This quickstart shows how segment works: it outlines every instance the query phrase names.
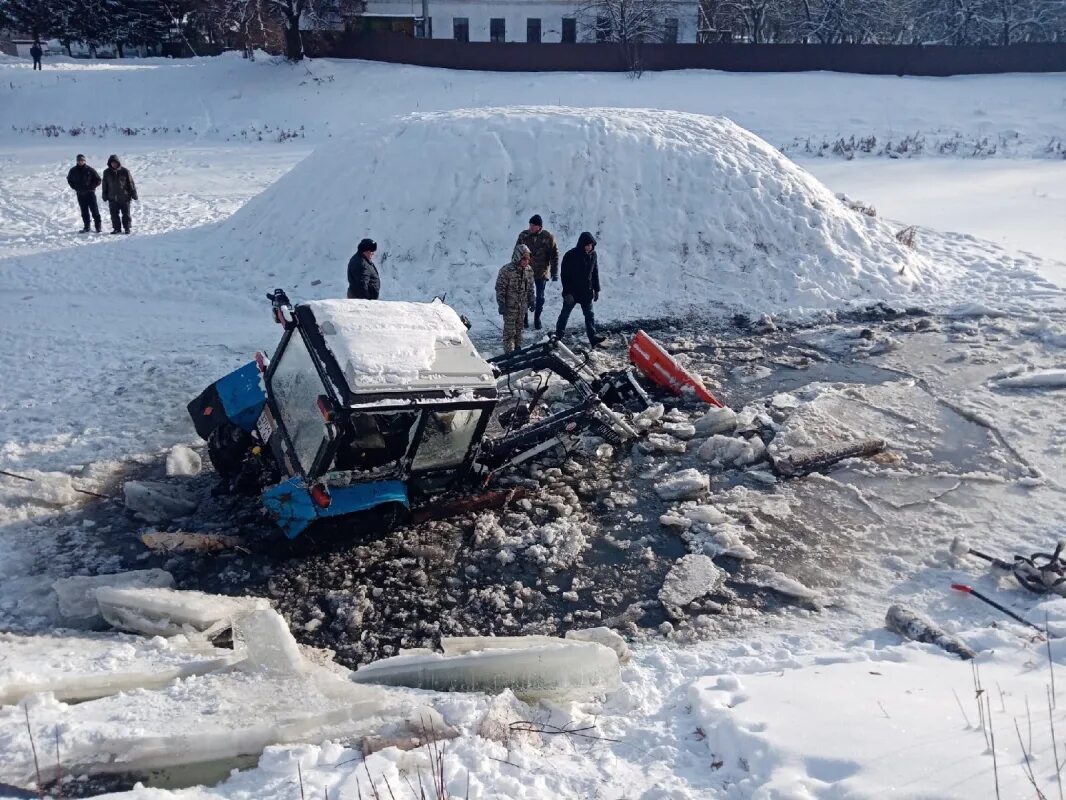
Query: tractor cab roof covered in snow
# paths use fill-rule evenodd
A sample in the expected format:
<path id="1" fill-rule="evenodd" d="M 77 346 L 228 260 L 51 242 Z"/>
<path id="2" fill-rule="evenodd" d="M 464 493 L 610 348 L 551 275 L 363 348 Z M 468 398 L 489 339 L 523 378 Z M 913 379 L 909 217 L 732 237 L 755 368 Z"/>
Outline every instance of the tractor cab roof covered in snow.
<path id="1" fill-rule="evenodd" d="M 294 312 L 310 346 L 315 350 L 340 403 L 345 406 L 361 405 L 391 398 L 412 402 L 420 399 L 490 399 L 496 397 L 496 381 L 492 366 L 477 353 L 459 316 L 451 307 L 440 302 L 424 303 L 353 300 L 322 300 L 297 305 Z"/>

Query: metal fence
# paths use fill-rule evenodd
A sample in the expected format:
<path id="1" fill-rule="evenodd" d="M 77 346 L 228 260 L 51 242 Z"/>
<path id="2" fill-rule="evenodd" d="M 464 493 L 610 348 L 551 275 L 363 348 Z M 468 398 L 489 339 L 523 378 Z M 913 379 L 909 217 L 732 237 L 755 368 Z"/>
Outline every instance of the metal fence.
<path id="1" fill-rule="evenodd" d="M 428 40 L 388 34 L 368 35 L 334 32 L 304 32 L 304 41 L 308 56 L 358 59 L 454 69 L 496 71 L 627 71 L 635 67 L 649 71 L 704 69 L 743 72 L 782 72 L 831 71 L 861 74 L 935 76 L 1021 72 L 1066 72 L 1066 43 L 1041 43 L 1000 46 L 940 46 L 765 44 L 646 44 L 627 54 L 619 44 L 576 44 L 472 43 L 449 40 Z"/>

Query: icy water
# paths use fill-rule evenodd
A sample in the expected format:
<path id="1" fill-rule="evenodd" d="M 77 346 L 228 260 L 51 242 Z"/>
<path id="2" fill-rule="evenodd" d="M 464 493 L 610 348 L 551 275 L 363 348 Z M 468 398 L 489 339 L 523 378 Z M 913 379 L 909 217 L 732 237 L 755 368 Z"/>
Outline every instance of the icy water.
<path id="1" fill-rule="evenodd" d="M 134 520 L 119 502 L 98 503 L 56 521 L 72 573 L 79 563 L 106 572 L 157 566 L 172 571 L 181 587 L 230 594 L 253 594 L 272 598 L 302 642 L 336 651 L 338 661 L 352 667 L 410 647 L 433 646 L 442 635 L 562 633 L 569 629 L 607 624 L 631 635 L 688 626 L 686 621 L 668 617 L 656 596 L 671 565 L 692 548 L 658 518 L 677 504 L 660 500 L 652 488 L 657 478 L 688 466 L 706 469 L 692 454 L 645 452 L 638 446 L 607 460 L 580 451 L 513 476 L 527 490 L 527 499 L 507 508 L 382 532 L 372 516 L 310 533 L 293 542 L 286 541 L 251 500 L 210 497 L 213 475 L 206 473 L 194 479 L 165 479 L 161 463 L 131 468 L 125 478 L 180 481 L 197 494 L 203 504 L 195 517 L 163 528 L 238 533 L 247 543 L 246 552 L 162 556 L 145 551 L 138 534 L 152 528 Z M 695 371 L 713 378 L 723 399 L 733 407 L 768 404 L 776 394 L 818 384 L 878 387 L 900 380 L 900 374 L 870 362 L 884 337 L 918 336 L 938 328 L 936 321 L 912 315 L 875 312 L 820 326 L 752 331 L 746 322 L 713 330 L 663 325 L 654 334 Z M 856 525 L 876 524 L 877 514 L 853 500 L 853 486 L 882 480 L 844 469 L 845 482 L 814 476 L 768 486 L 767 475 L 735 470 L 713 473 L 710 500 L 729 498 L 760 559 L 818 589 L 833 583 L 825 555 L 844 547 Z M 793 604 L 795 599 L 748 579 L 747 564 L 735 558 L 717 558 L 729 576 L 722 590 L 689 610 L 703 624 L 731 630 L 756 614 Z M 915 455 L 933 468 L 988 469 L 988 431 L 961 417 L 947 425 L 954 436 Z M 624 331 L 616 331 L 605 352 L 596 355 L 604 369 L 624 361 Z M 773 495 L 803 512 L 774 516 L 774 505 L 755 501 Z M 33 620 L 0 619 L 0 627 L 32 629 Z M 677 410 L 692 417 L 701 413 L 699 406 L 681 404 Z M 934 403 L 930 413 L 952 415 Z M 856 355 L 854 342 L 870 346 Z"/>
<path id="2" fill-rule="evenodd" d="M 684 453 L 663 452 L 637 445 L 604 459 L 589 449 L 544 462 L 508 478 L 527 495 L 507 508 L 382 531 L 376 519 L 367 517 L 286 541 L 251 500 L 210 497 L 214 476 L 209 472 L 192 479 L 166 479 L 162 463 L 129 466 L 123 479 L 180 481 L 202 501 L 197 515 L 162 528 L 240 534 L 246 549 L 209 556 L 152 554 L 141 545 L 138 534 L 153 528 L 135 520 L 120 502 L 102 502 L 40 522 L 43 534 L 58 535 L 61 555 L 39 565 L 43 584 L 64 574 L 162 567 L 172 572 L 181 588 L 269 597 L 288 620 L 298 641 L 335 651 L 337 660 L 351 668 L 410 647 L 434 646 L 442 635 L 557 633 L 604 624 L 632 637 L 666 635 L 680 640 L 742 630 L 769 613 L 814 613 L 832 603 L 843 572 L 865 569 L 868 555 L 856 541 L 897 540 L 905 533 L 887 522 L 895 513 L 957 492 L 965 503 L 966 475 L 1017 477 L 1023 470 L 983 425 L 941 401 L 927 386 L 875 361 L 902 342 L 941 348 L 954 346 L 939 319 L 874 313 L 804 328 L 753 330 L 746 323 L 715 329 L 662 325 L 654 335 L 691 369 L 710 378 L 720 396 L 735 410 L 747 405 L 782 421 L 789 417 L 773 399 L 785 391 L 799 396 L 829 387 L 826 412 L 892 440 L 884 465 L 854 460 L 820 474 L 779 482 L 765 468 L 714 470 L 690 448 Z M 659 521 L 679 504 L 661 500 L 653 490 L 656 480 L 690 466 L 711 474 L 711 488 L 704 500 L 728 512 L 755 561 L 719 555 L 714 561 L 728 574 L 722 588 L 682 609 L 667 610 L 657 597 L 667 573 L 680 557 L 701 547 Z M 73 783 L 66 796 L 88 796 L 144 780 L 172 786 L 203 782 L 184 774 L 117 776 Z M 0 629 L 43 630 L 55 623 L 31 604 L 16 613 L 0 608 Z M 605 369 L 625 362 L 624 331 L 617 331 L 596 364 Z M 664 398 L 676 418 L 697 419 L 704 408 Z M 815 414 L 805 425 L 818 436 L 833 434 Z M 800 596 L 777 576 L 792 580 L 821 599 Z M 120 498 L 121 480 L 107 492 Z M 896 468 L 903 458 L 910 473 Z"/>

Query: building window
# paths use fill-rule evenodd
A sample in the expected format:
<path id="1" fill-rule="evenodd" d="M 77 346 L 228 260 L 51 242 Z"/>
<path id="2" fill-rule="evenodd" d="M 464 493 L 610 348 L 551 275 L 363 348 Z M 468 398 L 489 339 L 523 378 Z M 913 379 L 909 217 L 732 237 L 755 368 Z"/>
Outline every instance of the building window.
<path id="1" fill-rule="evenodd" d="M 576 32 L 576 18 L 562 18 L 562 32 L 561 41 L 564 43 L 574 43 L 577 41 Z"/>
<path id="2" fill-rule="evenodd" d="M 506 42 L 506 27 L 504 18 L 490 18 L 490 42 Z"/>
<path id="3" fill-rule="evenodd" d="M 678 43 L 679 24 L 679 20 L 676 18 L 666 18 L 664 24 L 663 43 Z"/>
<path id="4" fill-rule="evenodd" d="M 527 26 L 526 39 L 527 43 L 539 43 L 542 41 L 541 32 L 541 18 L 527 18 Z"/>
<path id="5" fill-rule="evenodd" d="M 463 17 L 453 17 L 453 36 L 454 40 L 462 42 L 469 42 L 469 18 Z"/>
<path id="6" fill-rule="evenodd" d="M 611 34 L 611 23 L 609 17 L 600 15 L 596 19 L 595 37 L 597 42 L 601 43 L 609 41 Z"/>

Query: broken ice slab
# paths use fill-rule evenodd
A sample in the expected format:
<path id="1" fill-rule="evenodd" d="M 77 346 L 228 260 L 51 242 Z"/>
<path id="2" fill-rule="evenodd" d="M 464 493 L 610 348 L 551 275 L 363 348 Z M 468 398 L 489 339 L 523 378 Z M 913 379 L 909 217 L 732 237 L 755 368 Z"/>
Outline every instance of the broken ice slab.
<path id="1" fill-rule="evenodd" d="M 306 672 L 308 667 L 288 626 L 280 614 L 269 608 L 240 615 L 233 621 L 234 641 L 247 656 L 242 668 L 289 674 L 300 674 Z"/>
<path id="2" fill-rule="evenodd" d="M 682 607 L 699 598 L 717 591 L 724 584 L 725 574 L 708 556 L 700 554 L 690 554 L 682 557 L 670 569 L 659 592 L 660 601 L 667 606 Z"/>
<path id="3" fill-rule="evenodd" d="M 198 503 L 192 495 L 181 487 L 166 483 L 139 481 L 127 481 L 123 488 L 126 507 L 143 519 L 149 522 L 157 523 L 189 515 L 197 509 Z"/>
<path id="4" fill-rule="evenodd" d="M 655 483 L 655 490 L 659 497 L 665 500 L 693 499 L 705 493 L 709 487 L 709 477 L 693 468 L 689 468 L 678 472 Z"/>
<path id="5" fill-rule="evenodd" d="M 263 598 L 213 595 L 197 591 L 185 591 L 162 588 L 128 589 L 105 587 L 96 590 L 96 598 L 104 619 L 115 628 L 148 635 L 175 635 L 186 631 L 187 627 L 199 632 L 212 635 L 228 628 L 236 616 L 271 607 L 269 601 Z"/>
<path id="6" fill-rule="evenodd" d="M 162 687 L 179 678 L 208 673 L 233 665 L 243 658 L 243 654 L 190 642 L 183 637 L 167 640 L 158 637 L 150 640 L 122 634 L 85 634 L 77 636 L 24 636 L 0 633 L 0 705 L 14 704 L 33 692 L 50 692 L 59 700 L 83 701 L 133 689 Z"/>
<path id="7" fill-rule="evenodd" d="M 736 429 L 738 422 L 736 413 L 727 407 L 711 409 L 693 424 L 695 436 L 709 436 L 717 434 L 729 433 Z"/>
<path id="8" fill-rule="evenodd" d="M 470 641 L 457 645 L 462 655 L 400 656 L 373 662 L 358 669 L 351 678 L 358 683 L 373 683 L 441 691 L 497 693 L 507 688 L 520 696 L 530 698 L 599 694 L 617 689 L 620 684 L 619 662 L 615 651 L 601 644 L 534 636 L 536 643 L 528 646 L 514 646 L 516 637 L 506 637 L 504 647 L 474 651 L 464 650 Z M 493 637 L 469 637 L 490 643 Z"/>
<path id="9" fill-rule="evenodd" d="M 601 626 L 598 627 L 569 631 L 564 635 L 567 640 L 595 642 L 610 648 L 615 651 L 621 664 L 627 663 L 631 657 L 629 648 L 624 638 L 615 631 L 607 627 Z"/>
<path id="10" fill-rule="evenodd" d="M 268 745 L 350 738 L 368 733 L 366 719 L 389 711 L 384 692 L 374 687 L 356 685 L 319 667 L 307 675 L 288 675 L 259 671 L 228 670 L 184 680 L 162 689 L 134 691 L 70 706 L 39 695 L 28 707 L 31 728 L 36 742 L 54 742 L 56 730 L 60 730 L 63 774 L 137 773 L 152 770 L 194 766 L 260 754 Z M 35 779 L 33 756 L 27 744 L 26 713 L 22 707 L 10 706 L 0 709 L 0 781 L 27 788 Z M 43 781 L 55 778 L 55 759 L 40 759 Z"/>
<path id="11" fill-rule="evenodd" d="M 749 439 L 715 434 L 709 437 L 698 450 L 698 456 L 702 459 L 710 462 L 715 466 L 726 468 L 733 467 L 737 468 L 749 466 L 767 457 L 767 449 L 763 442 L 757 436 Z"/>
<path id="12" fill-rule="evenodd" d="M 82 623 L 88 625 L 102 620 L 96 597 L 97 590 L 107 587 L 118 588 L 171 588 L 175 585 L 173 577 L 169 572 L 159 569 L 148 569 L 93 576 L 76 576 L 56 580 L 52 585 L 57 597 L 59 612 L 65 621 Z"/>
<path id="13" fill-rule="evenodd" d="M 819 607 L 823 601 L 823 597 L 816 591 L 765 564 L 749 564 L 741 574 L 742 579 L 746 582 L 759 587 L 771 590 L 798 600 L 805 601 Z"/>

